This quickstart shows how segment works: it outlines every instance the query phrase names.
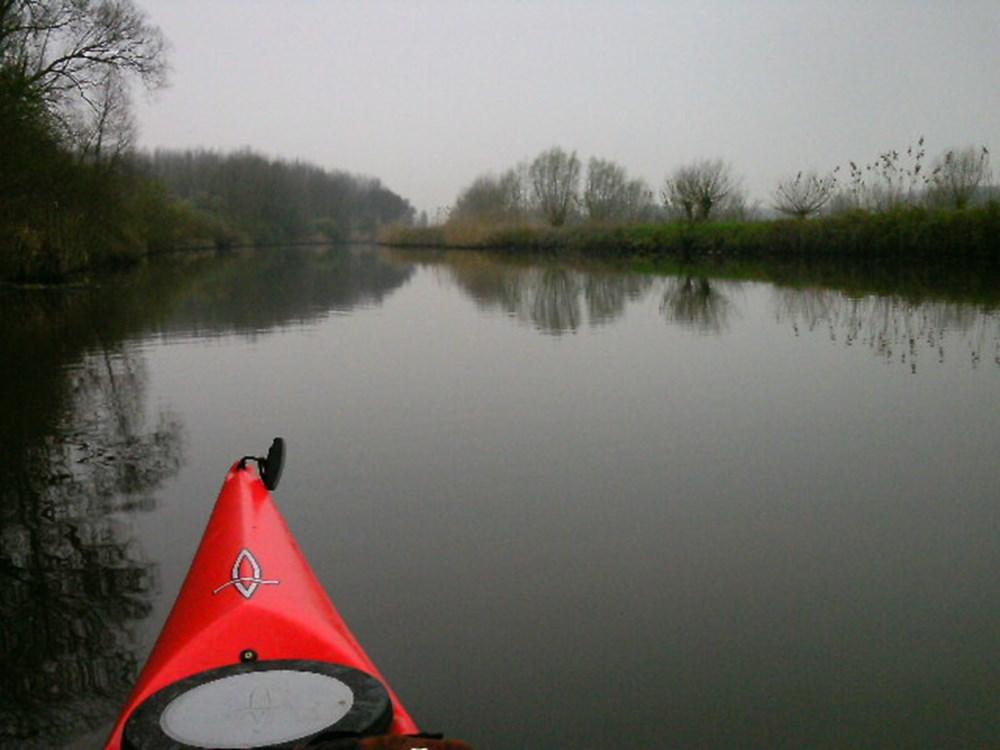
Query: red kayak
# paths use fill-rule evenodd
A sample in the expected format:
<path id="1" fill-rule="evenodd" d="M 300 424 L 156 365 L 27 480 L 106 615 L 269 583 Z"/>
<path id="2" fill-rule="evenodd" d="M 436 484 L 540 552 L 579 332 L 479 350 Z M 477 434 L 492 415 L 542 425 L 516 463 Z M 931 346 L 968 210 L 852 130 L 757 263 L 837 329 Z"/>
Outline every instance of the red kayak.
<path id="1" fill-rule="evenodd" d="M 282 469 L 283 442 L 277 438 L 267 458 L 243 458 L 227 474 L 203 537 L 176 602 L 107 743 L 106 750 L 182 750 L 198 748 L 277 748 L 298 749 L 340 746 L 329 743 L 357 737 L 357 747 L 464 747 L 464 743 L 438 742 L 427 738 L 406 742 L 403 737 L 418 737 L 420 730 L 351 632 L 321 587 L 270 496 Z M 361 739 L 382 737 L 382 745 Z M 260 473 L 248 464 L 256 460 Z"/>

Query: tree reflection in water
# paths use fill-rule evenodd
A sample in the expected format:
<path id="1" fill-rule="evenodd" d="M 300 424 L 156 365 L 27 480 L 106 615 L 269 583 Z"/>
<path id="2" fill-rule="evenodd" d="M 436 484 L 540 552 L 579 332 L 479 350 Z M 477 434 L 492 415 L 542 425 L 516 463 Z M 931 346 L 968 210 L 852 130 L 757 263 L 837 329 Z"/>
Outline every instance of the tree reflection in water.
<path id="1" fill-rule="evenodd" d="M 312 322 L 334 311 L 348 311 L 360 307 L 377 305 L 407 282 L 413 273 L 412 265 L 386 262 L 378 251 L 372 248 L 338 248 L 280 248 L 245 252 L 215 259 L 205 273 L 196 275 L 189 282 L 189 291 L 176 303 L 169 320 L 167 334 L 180 332 L 202 336 L 217 336 L 235 333 L 251 335 L 278 327 Z"/>
<path id="2" fill-rule="evenodd" d="M 647 276 L 629 273 L 607 274 L 601 275 L 593 273 L 587 273 L 584 280 L 584 295 L 588 310 L 589 319 L 592 325 L 611 323 L 621 317 L 625 310 L 627 303 L 640 300 L 649 292 L 653 285 L 653 280 Z"/>
<path id="3" fill-rule="evenodd" d="M 580 301 L 582 285 L 577 274 L 561 268 L 543 268 L 524 278 L 526 293 L 522 296 L 529 301 L 531 306 L 527 312 L 527 317 L 537 325 L 540 329 L 550 333 L 560 333 L 566 331 L 575 331 L 580 327 L 582 320 Z"/>
<path id="4" fill-rule="evenodd" d="M 726 330 L 732 309 L 731 301 L 718 289 L 718 282 L 711 282 L 707 277 L 679 276 L 665 278 L 665 287 L 660 307 L 661 312 L 668 321 L 675 322 L 691 328 L 701 333 L 717 334 Z"/>
<path id="5" fill-rule="evenodd" d="M 135 624 L 149 613 L 156 582 L 156 567 L 145 561 L 129 523 L 129 512 L 153 508 L 155 487 L 180 468 L 183 440 L 179 423 L 165 412 L 148 421 L 144 405 L 147 375 L 141 354 L 122 346 L 96 347 L 56 377 L 67 398 L 49 422 L 30 426 L 31 413 L 11 421 L 20 428 L 5 432 L 0 440 L 0 656 L 5 670 L 0 687 L 0 748 L 51 748 L 105 723 L 129 689 L 138 666 L 135 651 Z M 33 404 L 37 384 L 21 380 L 20 388 L 5 389 L 5 406 L 14 409 Z"/>
<path id="6" fill-rule="evenodd" d="M 841 342 L 846 346 L 863 345 L 887 361 L 906 365 L 915 373 L 919 363 L 944 363 L 949 356 L 965 358 L 974 369 L 985 359 L 1000 366 L 1000 316 L 978 305 L 940 301 L 913 302 L 896 296 L 869 295 L 861 297 L 847 296 L 841 292 L 816 288 L 796 289 L 775 287 L 774 304 L 778 322 L 790 322 L 797 336 L 801 330 L 827 329 L 831 342 Z"/>
<path id="7" fill-rule="evenodd" d="M 447 253 L 446 260 L 440 266 L 457 286 L 472 297 L 482 309 L 498 309 L 522 321 L 529 322 L 543 332 L 556 335 L 576 331 L 584 325 L 596 326 L 613 322 L 623 315 L 628 302 L 641 299 L 653 286 L 652 277 L 596 267 L 583 270 L 560 265 L 529 265 L 504 263 L 483 253 Z"/>
<path id="8" fill-rule="evenodd" d="M 712 278 L 711 269 L 681 267 L 660 275 L 634 273 L 598 264 L 571 265 L 472 251 L 425 253 L 398 251 L 392 254 L 406 262 L 427 266 L 468 294 L 482 309 L 499 310 L 550 334 L 572 333 L 584 325 L 610 324 L 621 318 L 629 302 L 638 302 L 654 290 L 661 290 L 660 311 L 665 320 L 704 334 L 725 334 L 740 310 L 732 300 L 749 281 L 769 280 L 778 322 L 790 321 L 795 331 L 827 327 L 831 340 L 869 346 L 878 356 L 907 365 L 914 372 L 918 361 L 945 362 L 949 339 L 956 341 L 954 356 L 962 356 L 974 367 L 985 361 L 1000 365 L 1000 320 L 995 293 L 989 296 L 961 269 L 954 269 L 942 288 L 916 286 L 907 274 L 899 272 L 897 282 L 903 292 L 892 286 L 894 275 L 884 268 L 878 276 L 865 275 L 865 267 L 840 269 L 845 279 L 855 286 L 866 281 L 878 284 L 879 292 L 865 295 L 839 288 L 824 288 L 814 277 L 824 277 L 823 267 L 810 275 L 809 267 L 767 266 L 742 267 L 748 282 L 731 280 L 736 274 L 729 270 L 725 278 Z M 951 301 L 955 290 L 969 287 L 976 293 L 970 301 Z"/>

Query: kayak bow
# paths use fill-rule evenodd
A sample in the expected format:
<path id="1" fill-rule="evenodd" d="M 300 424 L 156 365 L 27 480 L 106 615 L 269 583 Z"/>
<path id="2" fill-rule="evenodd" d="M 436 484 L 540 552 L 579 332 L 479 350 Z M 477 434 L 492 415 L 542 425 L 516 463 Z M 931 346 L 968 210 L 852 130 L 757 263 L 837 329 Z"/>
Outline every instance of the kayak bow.
<path id="1" fill-rule="evenodd" d="M 229 469 L 201 542 L 173 608 L 106 745 L 106 750 L 146 750 L 200 748 L 306 748 L 327 738 L 375 735 L 417 735 L 418 727 L 354 637 L 320 585 L 274 503 L 265 482 L 273 488 L 280 474 L 281 444 L 276 440 L 268 459 L 257 459 L 261 476 L 243 458 Z"/>

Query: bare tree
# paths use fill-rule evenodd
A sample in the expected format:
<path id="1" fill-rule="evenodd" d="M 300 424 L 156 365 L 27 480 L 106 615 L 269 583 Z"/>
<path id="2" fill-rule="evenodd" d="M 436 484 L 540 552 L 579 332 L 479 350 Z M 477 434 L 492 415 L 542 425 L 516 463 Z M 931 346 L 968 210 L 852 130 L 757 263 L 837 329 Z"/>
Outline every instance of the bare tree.
<path id="1" fill-rule="evenodd" d="M 588 163 L 588 168 L 582 203 L 590 220 L 597 222 L 637 222 L 649 216 L 653 201 L 653 194 L 645 182 L 638 178 L 629 180 L 625 168 L 609 160 L 591 158 Z"/>
<path id="2" fill-rule="evenodd" d="M 565 223 L 576 201 L 580 176 L 580 162 L 575 152 L 567 153 L 558 147 L 554 147 L 539 155 L 531 164 L 528 170 L 533 196 L 541 213 L 552 226 L 560 226 Z"/>
<path id="3" fill-rule="evenodd" d="M 114 164 L 132 148 L 135 135 L 135 127 L 126 86 L 120 80 L 120 74 L 113 69 L 108 71 L 104 81 L 92 101 L 93 107 L 89 109 L 88 116 L 81 117 L 71 130 L 76 142 L 77 151 L 86 159 L 99 164 Z"/>
<path id="4" fill-rule="evenodd" d="M 989 183 L 991 171 L 990 166 L 989 151 L 985 146 L 980 148 L 969 146 L 964 148 L 949 150 L 936 160 L 932 172 L 931 183 L 932 197 L 937 200 L 957 209 L 965 208 L 975 197 L 978 190 Z"/>
<path id="5" fill-rule="evenodd" d="M 732 174 L 730 166 L 717 158 L 716 160 L 703 160 L 678 168 L 667 178 L 661 195 L 665 206 L 669 209 L 680 213 L 689 221 L 708 220 L 721 203 L 738 188 L 738 181 Z"/>
<path id="6" fill-rule="evenodd" d="M 779 181 L 774 193 L 773 200 L 774 208 L 784 214 L 804 219 L 819 212 L 830 200 L 835 192 L 837 180 L 834 174 L 819 176 L 814 170 L 804 173 L 800 171 L 794 179 L 786 179 Z"/>
<path id="7" fill-rule="evenodd" d="M 627 174 L 623 167 L 609 160 L 591 158 L 588 163 L 587 175 L 583 195 L 583 203 L 589 219 L 598 222 L 620 219 L 625 211 L 627 196 Z"/>
<path id="8" fill-rule="evenodd" d="M 165 41 L 159 29 L 148 22 L 144 13 L 130 0 L 0 0 L 0 63 L 7 71 L 14 71 L 21 81 L 45 102 L 48 110 L 69 132 L 86 120 L 88 128 L 95 128 L 93 120 L 105 120 L 97 130 L 106 133 L 109 115 L 120 110 L 127 97 L 128 80 L 137 80 L 151 89 L 163 85 L 166 78 Z"/>
<path id="9" fill-rule="evenodd" d="M 655 211 L 653 192 L 642 178 L 636 178 L 629 181 L 625 187 L 625 199 L 623 217 L 626 221 L 637 222 L 648 220 Z"/>

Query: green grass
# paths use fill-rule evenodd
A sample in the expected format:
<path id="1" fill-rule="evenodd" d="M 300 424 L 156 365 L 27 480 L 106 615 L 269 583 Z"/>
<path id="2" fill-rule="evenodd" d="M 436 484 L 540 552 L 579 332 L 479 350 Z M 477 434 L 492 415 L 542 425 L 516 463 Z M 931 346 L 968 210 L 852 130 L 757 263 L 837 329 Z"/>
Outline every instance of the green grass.
<path id="1" fill-rule="evenodd" d="M 626 226 L 580 226 L 556 229 L 534 225 L 495 226 L 447 224 L 423 229 L 399 227 L 389 228 L 380 235 L 381 244 L 399 247 L 474 248 L 512 252 L 563 253 L 638 258 L 662 255 L 688 259 L 703 257 L 824 256 L 884 257 L 922 259 L 958 256 L 996 262 L 1000 257 L 1000 204 L 995 203 L 964 210 L 909 208 L 884 213 L 853 212 L 810 220 L 784 219 L 755 222 L 724 222 L 684 223 Z"/>

